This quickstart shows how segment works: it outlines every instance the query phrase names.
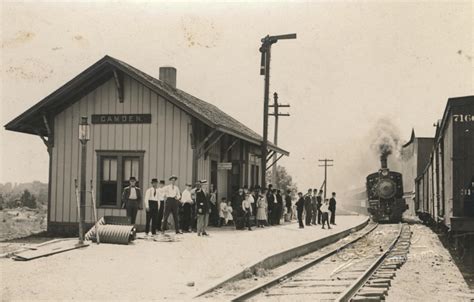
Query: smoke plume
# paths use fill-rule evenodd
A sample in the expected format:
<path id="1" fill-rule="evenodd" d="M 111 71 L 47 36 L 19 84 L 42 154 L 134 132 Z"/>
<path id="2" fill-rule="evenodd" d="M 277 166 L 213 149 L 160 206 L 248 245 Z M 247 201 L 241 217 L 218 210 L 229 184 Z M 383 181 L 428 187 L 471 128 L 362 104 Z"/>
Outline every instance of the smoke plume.
<path id="1" fill-rule="evenodd" d="M 374 127 L 371 132 L 371 136 L 372 140 L 371 144 L 371 148 L 380 158 L 387 157 L 393 153 L 396 157 L 399 157 L 401 147 L 400 142 L 400 134 L 399 130 L 389 119 L 385 118 L 380 118 L 376 123 Z"/>

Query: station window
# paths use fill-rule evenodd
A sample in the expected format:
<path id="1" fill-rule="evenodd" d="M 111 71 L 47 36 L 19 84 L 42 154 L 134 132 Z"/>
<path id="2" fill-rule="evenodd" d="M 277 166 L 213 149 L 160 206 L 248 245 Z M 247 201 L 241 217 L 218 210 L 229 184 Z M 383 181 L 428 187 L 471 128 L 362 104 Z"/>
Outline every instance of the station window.
<path id="1" fill-rule="evenodd" d="M 128 181 L 131 176 L 137 177 L 137 185 L 139 186 L 143 173 L 143 152 L 128 152 L 106 151 L 97 151 L 98 161 L 98 179 L 97 206 L 102 207 L 121 208 L 121 194 L 124 187 L 128 186 Z"/>

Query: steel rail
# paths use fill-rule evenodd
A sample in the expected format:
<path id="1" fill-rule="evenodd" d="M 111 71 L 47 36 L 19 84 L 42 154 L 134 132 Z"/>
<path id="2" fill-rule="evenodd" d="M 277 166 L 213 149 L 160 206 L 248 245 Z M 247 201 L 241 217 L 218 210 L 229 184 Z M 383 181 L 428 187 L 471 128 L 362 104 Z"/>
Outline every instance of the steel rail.
<path id="1" fill-rule="evenodd" d="M 365 233 L 336 249 L 334 249 L 321 256 L 314 259 L 309 262 L 304 264 L 289 271 L 260 285 L 258 285 L 250 289 L 245 292 L 240 294 L 232 299 L 231 301 L 242 301 L 246 300 L 279 283 L 298 273 L 307 269 L 331 256 L 337 253 L 353 244 L 363 238 L 369 234 L 378 227 L 378 224 L 374 224 L 372 228 Z"/>
<path id="2" fill-rule="evenodd" d="M 403 227 L 401 223 L 398 234 L 396 237 L 391 243 L 386 251 L 374 261 L 370 267 L 351 285 L 343 292 L 342 292 L 335 301 L 344 302 L 350 301 L 365 284 L 368 280 L 383 262 L 389 254 L 398 241 L 401 235 Z"/>

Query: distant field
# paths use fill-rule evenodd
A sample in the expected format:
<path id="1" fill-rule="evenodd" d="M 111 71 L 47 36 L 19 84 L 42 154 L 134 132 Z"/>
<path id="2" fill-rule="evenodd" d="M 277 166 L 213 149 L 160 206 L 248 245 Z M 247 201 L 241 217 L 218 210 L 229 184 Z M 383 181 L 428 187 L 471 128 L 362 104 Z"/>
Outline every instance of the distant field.
<path id="1" fill-rule="evenodd" d="M 12 209 L 3 209 L 0 213 L 0 241 L 10 240 L 23 237 L 40 232 L 45 231 L 47 226 L 46 210 L 42 206 L 41 209 L 18 208 Z"/>

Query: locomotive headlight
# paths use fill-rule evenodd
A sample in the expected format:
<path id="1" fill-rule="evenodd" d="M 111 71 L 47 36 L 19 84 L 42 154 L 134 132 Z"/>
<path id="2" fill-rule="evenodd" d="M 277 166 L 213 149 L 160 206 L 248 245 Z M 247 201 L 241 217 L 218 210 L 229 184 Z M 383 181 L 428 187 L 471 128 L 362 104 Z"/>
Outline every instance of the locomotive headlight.
<path id="1" fill-rule="evenodd" d="M 384 176 L 388 176 L 389 173 L 388 170 L 382 170 L 381 174 Z"/>

